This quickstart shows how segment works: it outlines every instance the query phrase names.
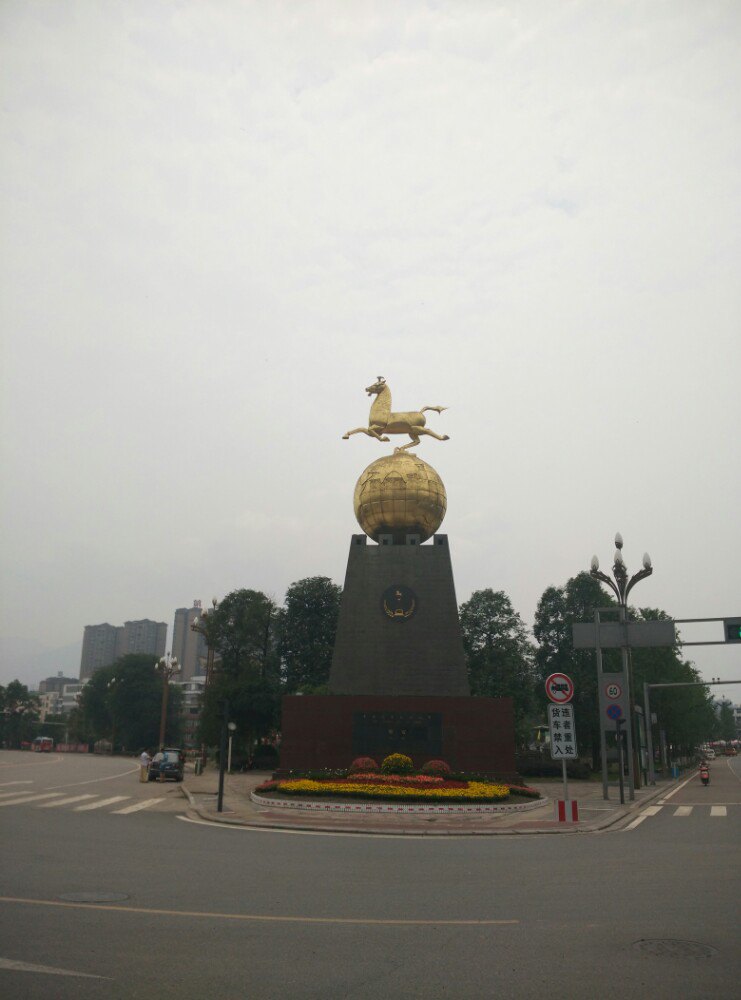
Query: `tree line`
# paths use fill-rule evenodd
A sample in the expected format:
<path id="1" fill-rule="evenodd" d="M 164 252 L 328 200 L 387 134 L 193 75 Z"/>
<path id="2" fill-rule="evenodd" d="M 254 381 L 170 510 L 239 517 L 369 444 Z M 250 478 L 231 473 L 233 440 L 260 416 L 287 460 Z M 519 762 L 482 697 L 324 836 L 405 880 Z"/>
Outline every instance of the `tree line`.
<path id="1" fill-rule="evenodd" d="M 269 741 L 279 731 L 281 697 L 286 694 L 326 694 L 342 590 L 327 577 L 315 576 L 295 582 L 288 589 L 281 607 L 262 591 L 242 589 L 232 592 L 202 620 L 207 642 L 217 658 L 218 667 L 204 699 L 199 736 L 207 746 L 218 745 L 224 701 L 228 700 L 230 717 L 236 724 L 234 760 L 247 761 L 259 741 Z M 460 622 L 472 696 L 512 697 L 518 747 L 527 747 L 532 729 L 546 720 L 545 678 L 557 670 L 571 675 L 575 685 L 574 703 L 580 754 L 599 761 L 599 728 L 595 656 L 591 650 L 574 650 L 570 627 L 576 622 L 593 620 L 593 608 L 615 605 L 595 580 L 584 571 L 560 587 L 547 587 L 537 605 L 532 636 L 506 593 L 489 588 L 476 591 L 460 607 Z M 71 740 L 85 742 L 106 739 L 119 748 L 157 747 L 163 681 L 154 656 L 129 655 L 95 673 L 81 694 L 79 706 L 65 721 Z M 669 742 L 687 752 L 706 738 L 734 738 L 733 714 L 727 702 L 718 711 L 696 668 L 682 657 L 679 645 L 673 647 L 631 650 L 635 690 L 642 693 L 643 683 L 690 682 L 698 687 L 665 689 L 652 692 L 652 710 L 657 712 Z M 38 700 L 15 680 L 0 692 L 2 740 L 16 746 L 33 731 L 32 722 L 38 718 Z M 167 742 L 174 744 L 180 740 L 181 689 L 171 684 L 168 701 Z M 630 616 L 636 620 L 669 619 L 661 609 L 630 608 Z M 604 651 L 604 669 L 619 669 L 619 650 Z"/>

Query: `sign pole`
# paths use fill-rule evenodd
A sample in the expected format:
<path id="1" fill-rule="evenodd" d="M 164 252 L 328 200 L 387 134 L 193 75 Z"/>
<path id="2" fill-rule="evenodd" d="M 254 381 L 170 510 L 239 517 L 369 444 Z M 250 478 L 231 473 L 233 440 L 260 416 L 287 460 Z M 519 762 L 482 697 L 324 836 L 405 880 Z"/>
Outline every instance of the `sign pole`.
<path id="1" fill-rule="evenodd" d="M 563 790 L 564 802 L 568 802 L 569 798 L 568 792 L 567 769 L 565 760 L 562 760 L 562 768 L 563 786 Z"/>
<path id="2" fill-rule="evenodd" d="M 619 787 L 620 803 L 625 804 L 624 785 L 624 768 L 623 745 L 621 726 L 625 724 L 625 720 L 619 717 L 616 722 L 617 745 L 618 757 Z"/>
<path id="3" fill-rule="evenodd" d="M 625 720 L 626 728 L 628 773 L 629 783 L 629 797 L 632 802 L 635 798 L 636 776 L 635 772 L 634 721 L 634 696 L 631 672 L 629 662 L 627 630 L 627 610 L 626 605 L 621 603 L 618 608 L 620 622 L 624 625 L 625 633 L 621 653 L 622 668 L 626 685 L 626 695 L 627 719 Z"/>
<path id="4" fill-rule="evenodd" d="M 600 741 L 602 772 L 603 800 L 609 800 L 608 779 L 608 769 L 606 745 L 606 735 L 605 724 L 602 711 L 600 714 Z M 598 685 L 602 687 L 604 677 L 602 659 L 602 650 L 600 642 L 600 614 L 598 609 L 595 609 L 595 628 L 597 669 Z"/>

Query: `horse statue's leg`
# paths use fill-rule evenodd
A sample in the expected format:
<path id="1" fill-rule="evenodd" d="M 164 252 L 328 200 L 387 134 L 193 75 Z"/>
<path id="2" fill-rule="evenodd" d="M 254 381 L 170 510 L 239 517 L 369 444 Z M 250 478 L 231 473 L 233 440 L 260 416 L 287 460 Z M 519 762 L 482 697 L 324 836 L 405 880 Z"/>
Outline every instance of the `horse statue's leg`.
<path id="1" fill-rule="evenodd" d="M 346 432 L 342 437 L 343 440 L 347 440 L 350 436 L 358 433 L 362 433 L 374 437 L 380 441 L 387 442 L 390 440 L 387 436 L 382 436 L 375 430 L 372 428 L 360 427 Z"/>
<path id="2" fill-rule="evenodd" d="M 420 439 L 417 435 L 421 432 L 421 428 L 415 428 L 415 433 L 409 432 L 411 440 L 406 444 L 394 449 L 394 453 L 397 454 L 420 444 Z"/>
<path id="3" fill-rule="evenodd" d="M 450 440 L 448 435 L 440 435 L 433 431 L 425 427 L 415 427 L 414 432 L 417 435 L 426 435 L 431 436 L 436 439 L 442 441 Z"/>

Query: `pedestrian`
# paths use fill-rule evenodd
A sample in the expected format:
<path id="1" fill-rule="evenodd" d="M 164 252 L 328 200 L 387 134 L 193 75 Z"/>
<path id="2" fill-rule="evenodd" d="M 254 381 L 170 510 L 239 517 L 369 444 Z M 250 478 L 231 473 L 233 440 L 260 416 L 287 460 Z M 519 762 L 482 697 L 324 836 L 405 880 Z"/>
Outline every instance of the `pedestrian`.
<path id="1" fill-rule="evenodd" d="M 146 749 L 143 749 L 139 758 L 140 764 L 140 782 L 144 782 L 148 781 L 148 774 L 149 766 L 151 762 L 151 758 Z"/>

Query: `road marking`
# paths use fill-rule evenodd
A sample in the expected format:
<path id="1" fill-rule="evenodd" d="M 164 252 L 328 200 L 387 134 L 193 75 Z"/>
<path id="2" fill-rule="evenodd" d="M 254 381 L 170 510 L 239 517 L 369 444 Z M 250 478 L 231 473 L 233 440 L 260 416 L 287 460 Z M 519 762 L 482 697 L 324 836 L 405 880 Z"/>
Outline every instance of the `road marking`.
<path id="1" fill-rule="evenodd" d="M 59 799 L 52 802 L 45 802 L 35 808 L 54 808 L 67 805 L 76 802 L 95 797 L 92 793 L 88 793 L 81 795 Z"/>
<path id="2" fill-rule="evenodd" d="M 12 791 L 8 791 L 0 793 L 0 799 L 5 798 L 17 797 L 24 795 L 30 795 L 34 794 L 33 790 L 28 790 L 16 789 Z"/>
<path id="3" fill-rule="evenodd" d="M 5 787 L 13 785 L 26 784 L 32 784 L 33 782 L 32 778 L 27 780 L 19 780 L 0 783 L 0 787 Z M 7 792 L 3 794 L 8 794 Z"/>
<path id="4" fill-rule="evenodd" d="M 678 806 L 672 816 L 679 817 L 683 817 L 688 816 L 692 813 L 694 806 Z"/>
<path id="5" fill-rule="evenodd" d="M 201 911 L 189 911 L 110 905 L 66 902 L 62 901 L 0 896 L 0 903 L 7 903 L 104 911 L 160 916 L 217 919 L 251 922 L 316 924 L 367 925 L 446 926 L 479 926 L 520 925 L 519 919 L 418 919 L 319 917 L 228 913 Z"/>
<path id="6" fill-rule="evenodd" d="M 679 784 L 670 792 L 659 800 L 658 804 L 663 805 L 667 803 L 669 799 L 695 778 L 697 772 L 693 772 L 689 777 Z"/>
<path id="7" fill-rule="evenodd" d="M 44 799 L 59 797 L 63 793 L 46 793 L 37 795 L 25 793 L 24 797 L 8 799 L 0 802 L 0 807 L 11 805 L 22 804 L 37 801 Z"/>
<path id="8" fill-rule="evenodd" d="M 110 977 L 105 977 L 97 975 L 34 964 L 0 958 L 0 969 L 12 971 L 38 973 L 86 978 L 108 979 Z"/>
<path id="9" fill-rule="evenodd" d="M 657 805 L 647 806 L 640 815 L 627 826 L 625 828 L 625 832 L 634 829 L 646 819 L 659 813 L 662 807 Z"/>
<path id="10" fill-rule="evenodd" d="M 49 788 L 64 788 L 75 787 L 88 784 L 111 780 L 140 772 L 140 765 L 137 764 L 135 767 L 123 772 L 113 775 L 101 778 L 90 779 L 83 781 L 55 786 L 46 786 Z"/>
<path id="11" fill-rule="evenodd" d="M 126 815 L 147 808 L 155 804 L 166 800 L 163 796 L 159 796 L 159 797 L 146 800 L 113 812 L 113 814 Z"/>
<path id="12" fill-rule="evenodd" d="M 131 797 L 130 796 L 123 796 L 115 796 L 96 802 L 76 807 L 73 811 L 87 811 L 102 808 L 113 803 L 125 800 Z"/>
<path id="13" fill-rule="evenodd" d="M 726 806 L 722 805 L 716 806 L 711 806 L 710 817 L 727 817 L 727 810 Z"/>

